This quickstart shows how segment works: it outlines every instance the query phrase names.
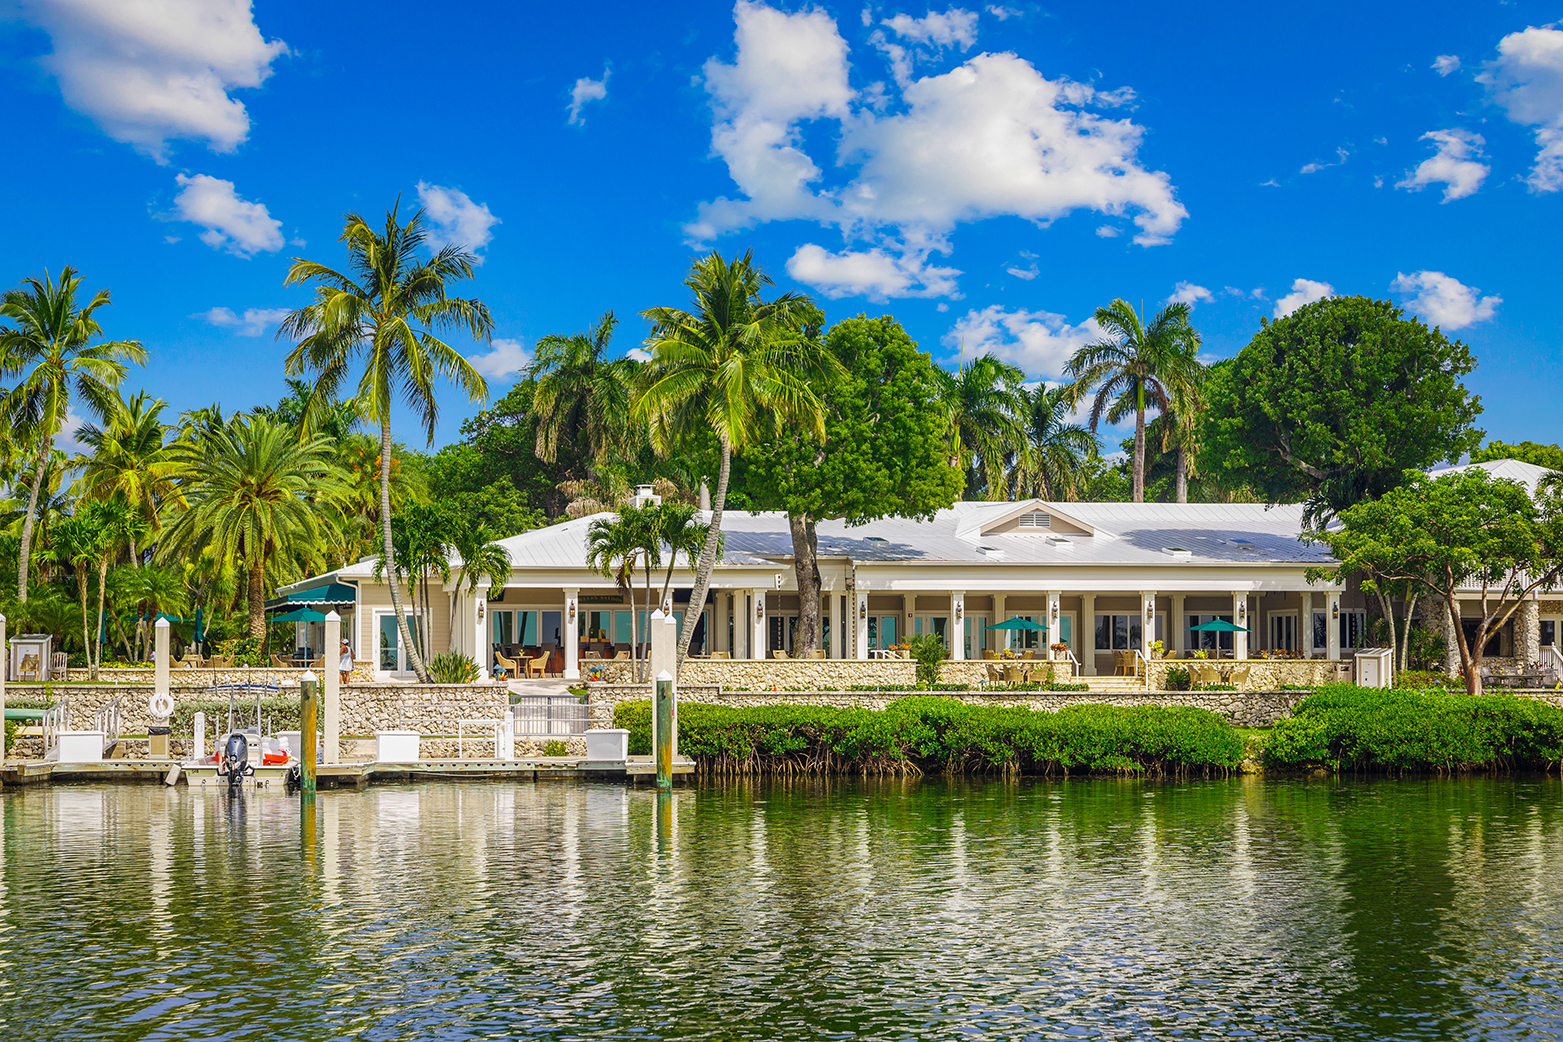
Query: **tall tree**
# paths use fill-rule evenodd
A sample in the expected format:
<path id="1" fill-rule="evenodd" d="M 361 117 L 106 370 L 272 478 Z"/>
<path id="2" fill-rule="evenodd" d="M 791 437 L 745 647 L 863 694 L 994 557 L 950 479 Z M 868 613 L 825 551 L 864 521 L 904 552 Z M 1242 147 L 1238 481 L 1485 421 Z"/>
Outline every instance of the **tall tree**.
<path id="1" fill-rule="evenodd" d="M 1480 401 L 1460 382 L 1477 364 L 1466 346 L 1410 317 L 1390 303 L 1363 297 L 1333 297 L 1310 304 L 1275 322 L 1266 321 L 1220 379 L 1211 382 L 1200 464 L 1203 472 L 1223 484 L 1250 486 L 1269 503 L 1306 501 L 1308 521 L 1317 525 L 1363 499 L 1378 497 L 1400 483 L 1406 470 L 1423 470 L 1441 461 L 1453 462 L 1480 444 L 1482 432 L 1472 426 L 1480 412 Z"/>
<path id="2" fill-rule="evenodd" d="M 631 451 L 634 430 L 629 421 L 632 382 L 639 363 L 627 357 L 610 358 L 608 352 L 617 321 L 610 310 L 588 331 L 572 335 L 547 335 L 536 342 L 533 358 L 524 371 L 525 376 L 536 381 L 531 407 L 536 417 L 536 457 L 548 463 L 559 462 L 562 448 L 576 477 L 585 478 L 585 465 Z"/>
<path id="3" fill-rule="evenodd" d="M 597 518 L 588 526 L 587 565 L 606 577 L 613 578 L 618 586 L 628 593 L 631 607 L 631 641 L 637 661 L 636 674 L 639 679 L 642 671 L 638 660 L 643 657 L 643 648 L 635 602 L 633 583 L 636 566 L 641 567 L 645 578 L 645 614 L 649 625 L 652 571 L 660 564 L 660 530 L 654 507 L 625 504 L 610 518 Z"/>
<path id="4" fill-rule="evenodd" d="M 1022 416 L 1025 408 L 1024 372 L 990 353 L 978 357 L 951 374 L 941 370 L 941 400 L 955 429 L 957 455 L 962 461 L 968 498 L 1004 499 L 1006 494 L 1004 477 L 1006 459 L 1025 450 L 1026 438 Z"/>
<path id="5" fill-rule="evenodd" d="M 1131 304 L 1120 298 L 1096 312 L 1095 318 L 1105 337 L 1077 351 L 1066 366 L 1073 379 L 1070 393 L 1077 401 L 1094 393 L 1089 428 L 1095 433 L 1103 417 L 1115 424 L 1132 413 L 1135 419 L 1132 501 L 1143 502 L 1145 487 L 1145 416 L 1148 408 L 1169 412 L 1172 398 L 1198 382 L 1200 366 L 1196 359 L 1201 337 L 1189 322 L 1190 307 L 1183 303 L 1168 304 L 1146 326 Z"/>
<path id="6" fill-rule="evenodd" d="M 303 567 L 317 558 L 325 537 L 323 511 L 346 493 L 346 481 L 333 459 L 330 439 L 317 435 L 300 442 L 294 429 L 261 416 L 239 416 L 203 444 L 179 448 L 189 477 L 183 491 L 190 507 L 168 526 L 157 550 L 164 560 L 194 555 L 209 547 L 221 565 L 241 571 L 245 578 L 249 636 L 262 641 L 267 634 L 264 610 L 268 567 L 278 563 Z"/>
<path id="7" fill-rule="evenodd" d="M 949 413 L 939 406 L 947 377 L 891 317 L 858 317 L 838 322 L 823 339 L 838 369 L 815 388 L 826 412 L 823 441 L 781 425 L 742 458 L 742 488 L 756 505 L 787 511 L 801 608 L 793 645 L 806 652 L 819 648 L 822 631 L 820 612 L 821 580 L 817 558 L 817 525 L 821 519 L 840 518 L 855 526 L 886 516 L 927 517 L 956 501 L 966 481 L 965 473 L 951 462 L 955 431 Z"/>
<path id="8" fill-rule="evenodd" d="M 664 455 L 676 444 L 696 444 L 713 436 L 718 446 L 718 473 L 708 537 L 702 550 L 688 610 L 679 638 L 677 662 L 681 666 L 702 612 L 721 540 L 721 519 L 730 479 L 733 454 L 745 452 L 768 427 L 763 418 L 771 415 L 819 438 L 824 436 L 824 409 L 813 388 L 839 365 L 819 342 L 802 334 L 801 323 L 812 303 L 799 293 L 785 293 L 767 302 L 761 296 L 773 283 L 748 252 L 730 262 L 715 252 L 695 262 L 685 283 L 693 298 L 690 311 L 661 306 L 642 313 L 654 326 L 646 345 L 652 357 L 643 370 L 640 391 L 633 404 L 632 416 L 649 424 L 653 445 Z"/>
<path id="9" fill-rule="evenodd" d="M 116 393 L 112 398 L 102 426 L 86 424 L 76 438 L 89 450 L 72 461 L 82 470 L 78 484 L 85 499 L 105 499 L 118 494 L 139 513 L 149 531 L 155 532 L 159 526 L 160 505 L 167 499 L 178 501 L 176 479 L 180 467 L 165 439 L 169 429 L 159 419 L 166 403 L 139 392 L 127 402 Z M 140 548 L 133 540 L 129 548 L 132 564 L 140 566 Z"/>
<path id="10" fill-rule="evenodd" d="M 349 254 L 346 274 L 312 261 L 294 259 L 284 284 L 315 283 L 316 302 L 289 314 L 278 333 L 299 341 L 286 360 L 288 375 L 317 374 L 305 413 L 307 430 L 320 410 L 337 401 L 357 365 L 360 369 L 353 397 L 366 417 L 380 426 L 380 512 L 383 560 L 394 560 L 391 501 L 392 405 L 398 396 L 421 420 L 431 445 L 438 420 L 435 380 L 442 377 L 453 379 L 473 402 L 487 399 L 487 383 L 463 356 L 439 337 L 444 331 L 463 329 L 478 340 L 490 340 L 494 323 L 486 306 L 478 300 L 450 296 L 451 284 L 473 277 L 475 257 L 464 247 L 452 244 L 429 256 L 425 247 L 428 226 L 422 209 L 400 224 L 398 207 L 391 208 L 379 233 L 359 214 L 348 213 L 340 239 Z M 393 568 L 388 585 L 400 636 L 419 681 L 429 682 L 428 670 L 411 637 Z"/>
<path id="11" fill-rule="evenodd" d="M 84 308 L 76 302 L 83 279 L 76 270 L 67 266 L 54 281 L 46 271 L 42 279 L 28 277 L 21 285 L 0 295 L 0 317 L 15 324 L 0 328 L 0 376 L 22 378 L 0 403 L 0 413 L 27 445 L 34 461 L 29 502 L 22 528 L 19 552 L 18 601 L 27 602 L 32 538 L 43 474 L 55 438 L 75 399 L 92 415 L 102 418 L 111 406 L 114 391 L 128 372 L 127 362 L 144 363 L 148 355 L 139 341 L 105 341 L 94 312 L 111 304 L 109 290 L 99 290 Z"/>
<path id="12" fill-rule="evenodd" d="M 1015 494 L 1035 496 L 1050 501 L 1077 500 L 1083 495 L 1088 478 L 1085 469 L 1087 462 L 1099 454 L 1100 447 L 1095 436 L 1082 425 L 1071 422 L 1069 416 L 1074 404 L 1069 389 L 1064 386 L 1048 387 L 1043 383 L 1033 391 L 1023 390 L 1026 445 L 1016 460 Z"/>

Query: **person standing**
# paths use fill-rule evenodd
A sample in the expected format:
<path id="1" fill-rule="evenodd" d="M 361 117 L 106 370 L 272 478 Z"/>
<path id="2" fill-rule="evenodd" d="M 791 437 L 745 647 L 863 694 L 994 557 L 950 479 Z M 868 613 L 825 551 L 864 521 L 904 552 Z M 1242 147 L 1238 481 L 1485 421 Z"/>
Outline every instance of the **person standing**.
<path id="1" fill-rule="evenodd" d="M 339 663 L 340 683 L 344 685 L 348 684 L 353 666 L 353 657 L 348 639 L 343 638 L 340 643 Z"/>

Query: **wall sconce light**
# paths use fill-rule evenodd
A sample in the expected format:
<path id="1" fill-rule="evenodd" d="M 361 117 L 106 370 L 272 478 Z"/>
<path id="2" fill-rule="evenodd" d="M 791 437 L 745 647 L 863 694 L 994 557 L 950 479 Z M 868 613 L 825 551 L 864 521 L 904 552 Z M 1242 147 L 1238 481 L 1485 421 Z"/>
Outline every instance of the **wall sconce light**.
<path id="1" fill-rule="evenodd" d="M 1155 611 L 1155 603 L 1154 598 L 1147 598 L 1145 609 L 1146 616 L 1153 616 Z"/>
<path id="2" fill-rule="evenodd" d="M 1332 607 L 1331 614 L 1332 620 L 1338 620 L 1339 616 L 1339 607 L 1338 602 L 1332 602 Z"/>
<path id="3" fill-rule="evenodd" d="M 1058 606 L 1056 602 L 1051 605 L 1051 618 L 1055 623 L 1058 619 Z"/>
<path id="4" fill-rule="evenodd" d="M 764 598 L 762 594 L 755 599 L 756 622 L 763 622 L 764 618 Z"/>
<path id="5" fill-rule="evenodd" d="M 576 602 L 573 600 L 569 602 L 568 611 L 568 622 L 574 624 L 577 617 L 577 611 Z"/>
<path id="6" fill-rule="evenodd" d="M 480 624 L 484 621 L 485 615 L 485 606 L 484 602 L 480 600 L 477 606 L 477 619 Z"/>
<path id="7" fill-rule="evenodd" d="M 860 620 L 866 620 L 867 616 L 867 605 L 866 598 L 859 601 L 859 614 Z"/>
<path id="8" fill-rule="evenodd" d="M 1246 597 L 1238 604 L 1238 619 L 1240 622 L 1245 620 L 1246 614 Z"/>
<path id="9" fill-rule="evenodd" d="M 963 604 L 957 603 L 955 610 L 955 619 L 958 623 L 962 621 L 963 617 Z"/>

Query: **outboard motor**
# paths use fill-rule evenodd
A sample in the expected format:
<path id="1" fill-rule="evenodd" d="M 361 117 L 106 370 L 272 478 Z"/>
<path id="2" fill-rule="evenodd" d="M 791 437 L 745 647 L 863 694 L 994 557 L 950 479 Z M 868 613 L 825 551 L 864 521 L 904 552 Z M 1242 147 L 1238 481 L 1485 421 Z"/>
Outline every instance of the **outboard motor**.
<path id="1" fill-rule="evenodd" d="M 232 733 L 228 737 L 220 756 L 216 774 L 228 777 L 228 787 L 230 792 L 238 791 L 245 776 L 254 774 L 254 766 L 248 763 L 248 743 L 245 736 L 239 733 Z"/>

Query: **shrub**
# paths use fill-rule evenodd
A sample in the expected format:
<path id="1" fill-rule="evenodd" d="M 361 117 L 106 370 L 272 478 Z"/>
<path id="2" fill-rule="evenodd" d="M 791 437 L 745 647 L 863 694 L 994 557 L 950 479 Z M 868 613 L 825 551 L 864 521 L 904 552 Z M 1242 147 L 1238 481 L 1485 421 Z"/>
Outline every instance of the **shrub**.
<path id="1" fill-rule="evenodd" d="M 1563 709 L 1543 702 L 1509 695 L 1470 696 L 1462 692 L 1372 689 L 1329 684 L 1301 702 L 1291 718 L 1275 724 L 1266 749 L 1267 760 L 1279 766 L 1302 768 L 1323 766 L 1337 771 L 1444 772 L 1479 769 L 1549 768 L 1563 758 Z"/>
<path id="2" fill-rule="evenodd" d="M 1418 670 L 1405 670 L 1394 673 L 1394 687 L 1401 689 L 1446 689 L 1451 687 L 1452 679 L 1441 672 Z"/>
<path id="3" fill-rule="evenodd" d="M 481 674 L 477 665 L 469 657 L 459 652 L 451 651 L 434 656 L 428 663 L 428 669 L 433 682 L 445 684 L 469 684 L 475 682 Z"/>
<path id="4" fill-rule="evenodd" d="M 19 727 L 19 722 L 7 719 L 4 722 L 3 734 L 4 732 L 4 753 L 9 754 L 12 750 L 15 742 Z"/>
<path id="5" fill-rule="evenodd" d="M 264 651 L 260 640 L 252 637 L 234 637 L 217 643 L 216 652 L 217 657 L 230 658 L 234 666 L 260 668 L 267 667 L 271 664 L 269 658 Z"/>
<path id="6" fill-rule="evenodd" d="M 1054 713 L 1019 707 L 972 705 L 950 697 L 916 696 L 894 700 L 883 711 L 783 705 L 737 708 L 690 703 L 680 707 L 680 749 L 705 772 L 856 773 L 990 772 L 1180 773 L 1234 769 L 1245 752 L 1240 735 L 1217 714 L 1194 708 L 1075 706 Z M 615 725 L 629 730 L 631 753 L 650 753 L 651 703 L 626 701 L 615 708 Z"/>
<path id="7" fill-rule="evenodd" d="M 917 687 L 932 690 L 940 683 L 940 675 L 946 652 L 943 638 L 935 634 L 925 634 L 911 638 L 909 644 L 911 654 L 916 663 L 915 671 Z"/>
<path id="8" fill-rule="evenodd" d="M 1166 672 L 1165 682 L 1168 690 L 1175 691 L 1187 691 L 1191 689 L 1192 679 L 1190 671 L 1187 667 L 1172 666 Z"/>
<path id="9" fill-rule="evenodd" d="M 565 741 L 557 739 L 552 739 L 544 742 L 542 755 L 552 757 L 566 756 L 568 752 L 568 746 Z"/>
<path id="10" fill-rule="evenodd" d="M 1441 669 L 1447 652 L 1447 642 L 1442 634 L 1414 624 L 1408 631 L 1406 660 L 1413 670 L 1426 671 Z"/>

